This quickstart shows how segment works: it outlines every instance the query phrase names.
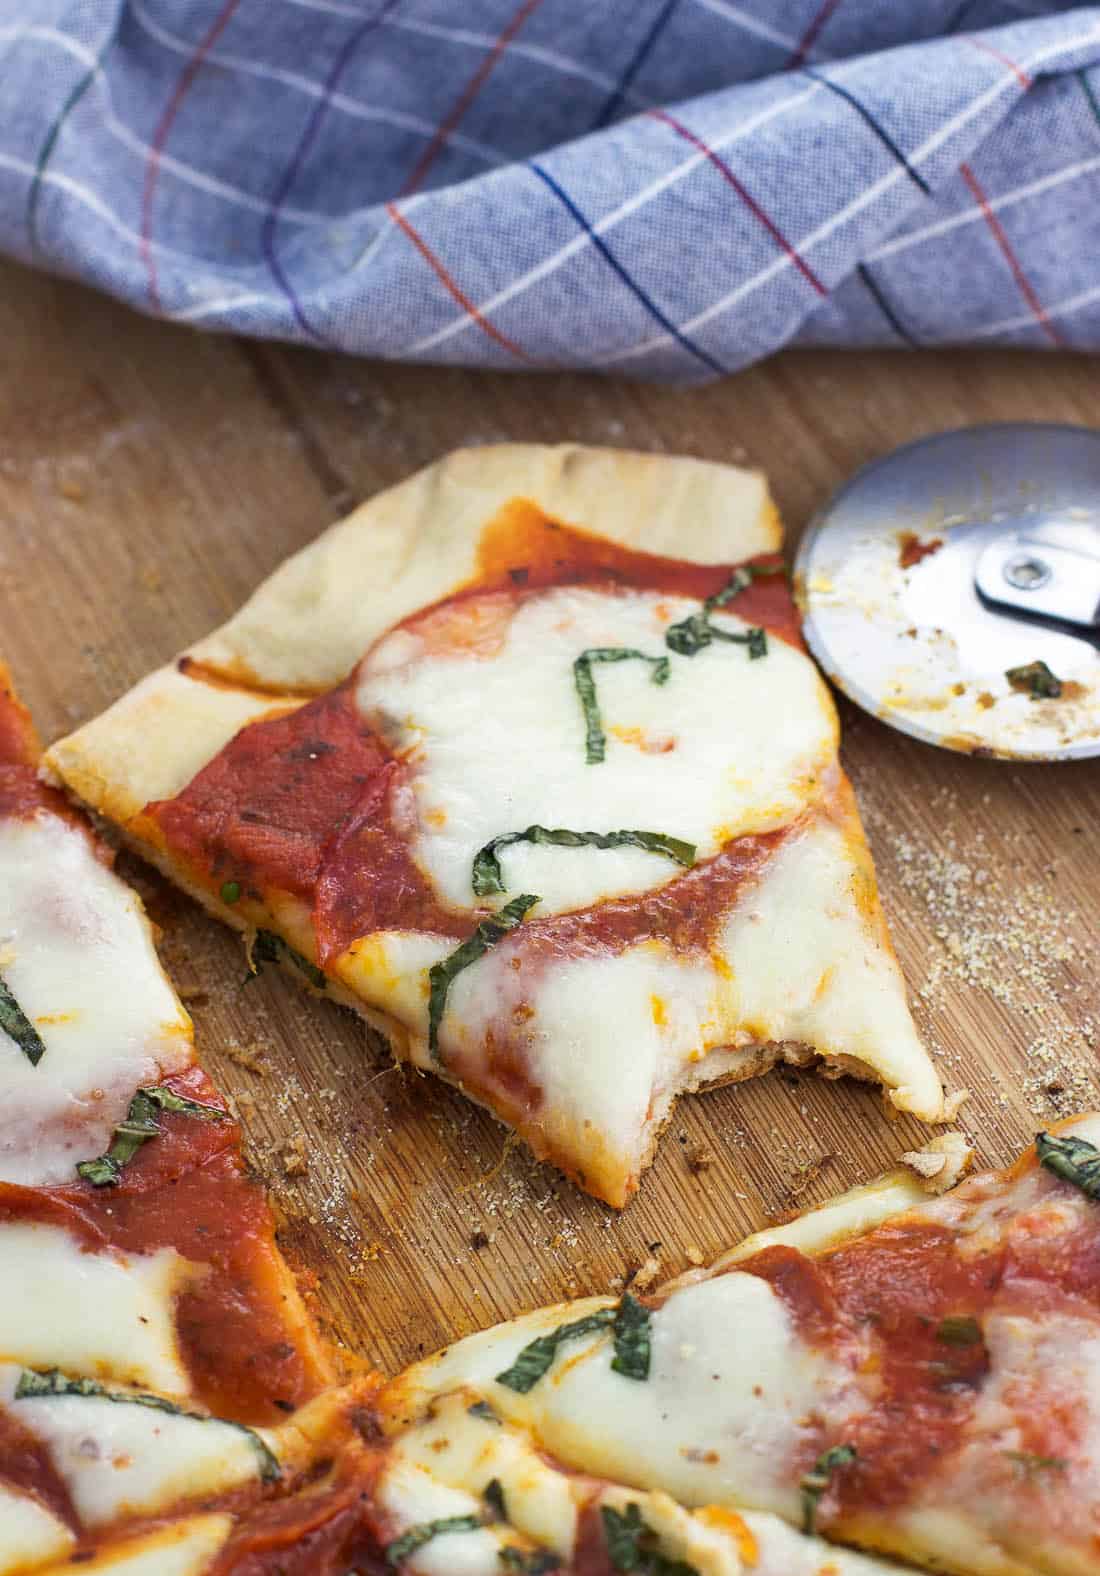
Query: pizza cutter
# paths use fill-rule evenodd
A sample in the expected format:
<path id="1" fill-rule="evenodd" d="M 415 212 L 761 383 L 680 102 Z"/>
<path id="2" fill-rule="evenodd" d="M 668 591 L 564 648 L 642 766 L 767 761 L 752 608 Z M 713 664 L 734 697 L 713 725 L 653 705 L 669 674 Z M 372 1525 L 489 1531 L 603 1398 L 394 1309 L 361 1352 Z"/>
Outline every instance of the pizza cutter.
<path id="1" fill-rule="evenodd" d="M 799 549 L 794 576 L 808 644 L 828 676 L 863 709 L 917 738 L 952 750 L 1016 760 L 1065 760 L 1100 754 L 1100 430 L 1023 422 L 943 432 L 903 447 L 860 470 L 811 522 Z"/>

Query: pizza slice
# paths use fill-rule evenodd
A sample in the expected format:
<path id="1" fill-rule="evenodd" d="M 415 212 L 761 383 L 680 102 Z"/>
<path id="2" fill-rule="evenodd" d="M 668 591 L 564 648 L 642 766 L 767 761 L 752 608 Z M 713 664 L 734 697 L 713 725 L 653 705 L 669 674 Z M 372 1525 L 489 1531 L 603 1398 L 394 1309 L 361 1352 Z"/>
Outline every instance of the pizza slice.
<path id="1" fill-rule="evenodd" d="M 260 1188 L 244 1171 L 237 1124 L 195 1059 L 190 1021 L 161 968 L 141 902 L 110 870 L 110 854 L 57 791 L 37 780 L 34 731 L 0 669 L 0 1311 L 0 1576 L 57 1568 L 164 1576 L 342 1572 L 362 1526 L 364 1486 L 373 1458 L 359 1436 L 358 1420 L 377 1383 L 369 1373 L 342 1389 L 275 1242 L 273 1220 Z"/>
<path id="2" fill-rule="evenodd" d="M 781 561 L 779 522 L 760 476 L 699 461 L 570 448 L 506 447 L 460 452 L 367 504 L 283 566 L 227 625 L 47 753 L 49 770 L 138 850 L 244 935 L 254 964 L 271 958 L 385 1032 L 396 1055 L 458 1084 L 591 1193 L 619 1207 L 631 1196 L 679 1093 L 762 1073 L 780 1059 L 880 1081 L 894 1107 L 935 1123 L 952 1112 L 910 1018 L 852 791 L 837 762 L 837 714 L 804 647 Z"/>
<path id="3" fill-rule="evenodd" d="M 1100 1115 L 1090 1115 L 1045 1135 L 1011 1170 L 975 1175 L 938 1196 L 901 1170 L 785 1225 L 750 1238 L 706 1270 L 692 1271 L 654 1295 L 604 1297 L 548 1308 L 468 1338 L 407 1371 L 381 1391 L 377 1407 L 388 1450 L 374 1489 L 376 1536 L 390 1563 L 413 1576 L 491 1576 L 503 1570 L 670 1576 L 882 1576 L 899 1568 L 977 1576 L 1085 1576 L 1100 1569 Z M 950 1182 L 959 1158 L 940 1140 L 938 1153 L 916 1158 Z"/>

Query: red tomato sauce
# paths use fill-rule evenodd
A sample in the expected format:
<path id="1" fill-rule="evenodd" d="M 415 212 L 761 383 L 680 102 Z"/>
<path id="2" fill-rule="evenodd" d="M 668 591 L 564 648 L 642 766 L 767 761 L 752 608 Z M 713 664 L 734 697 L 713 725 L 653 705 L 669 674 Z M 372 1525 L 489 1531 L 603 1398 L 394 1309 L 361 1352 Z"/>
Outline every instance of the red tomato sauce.
<path id="1" fill-rule="evenodd" d="M 16 698 L 10 687 L 6 669 L 0 663 L 0 766 L 19 765 L 32 767 L 38 757 L 38 740 L 28 710 Z"/>
<path id="2" fill-rule="evenodd" d="M 58 790 L 40 781 L 33 766 L 0 762 L 0 817 L 29 817 L 42 809 L 74 825 L 82 827 L 91 836 L 90 830 Z"/>
<path id="3" fill-rule="evenodd" d="M 134 1253 L 172 1246 L 188 1260 L 211 1268 L 179 1297 L 176 1320 L 184 1362 L 193 1380 L 198 1400 L 218 1415 L 256 1426 L 276 1422 L 323 1389 L 327 1376 L 314 1356 L 295 1347 L 296 1327 L 282 1314 L 287 1279 L 275 1253 L 272 1217 L 260 1185 L 247 1176 L 239 1154 L 239 1131 L 233 1120 L 208 1121 L 184 1114 L 161 1112 L 161 1135 L 143 1145 L 125 1168 L 121 1185 L 99 1188 L 83 1182 L 51 1189 L 29 1189 L 0 1183 L 0 1219 L 39 1220 L 66 1227 L 91 1251 L 110 1246 Z M 189 1099 L 220 1107 L 222 1103 L 204 1073 L 196 1068 L 166 1079 L 165 1083 Z"/>
<path id="4" fill-rule="evenodd" d="M 611 584 L 703 600 L 723 590 L 737 564 L 703 565 L 635 550 L 552 519 L 527 500 L 518 499 L 505 506 L 483 531 L 478 545 L 478 574 L 458 595 L 514 587 L 531 590 L 575 584 Z M 755 579 L 736 598 L 729 610 L 802 650 L 800 622 L 779 554 L 771 553 L 745 561 L 749 565 L 778 571 Z"/>
<path id="5" fill-rule="evenodd" d="M 19 1491 L 32 1494 L 42 1505 L 76 1532 L 78 1520 L 66 1485 L 54 1467 L 46 1446 L 14 1417 L 0 1408 L 0 1483 Z"/>
<path id="6" fill-rule="evenodd" d="M 311 908 L 318 960 L 325 967 L 358 938 L 384 929 L 410 929 L 460 940 L 470 933 L 480 914 L 440 903 L 410 852 L 411 837 L 402 826 L 401 801 L 408 770 L 356 709 L 353 677 L 298 709 L 248 725 L 175 798 L 150 804 L 145 811 L 169 849 L 207 883 L 237 882 L 245 895 L 259 900 L 274 890 L 292 894 Z M 487 592 L 507 592 L 513 602 L 551 585 L 585 584 L 635 587 L 704 599 L 727 584 L 732 567 L 696 565 L 627 549 L 548 519 L 531 505 L 518 501 L 502 511 L 481 536 L 478 577 L 436 608 L 456 607 Z M 626 899 L 575 915 L 524 926 L 535 955 L 587 941 L 617 950 L 656 933 L 682 951 L 708 943 L 714 920 L 740 884 L 757 870 L 782 834 L 738 840 L 715 859 L 640 900 Z M 754 579 L 735 601 L 737 615 L 800 647 L 798 617 L 783 574 Z M 403 622 L 411 625 L 439 618 L 436 610 L 420 609 Z M 756 563 L 781 567 L 781 559 L 767 555 Z"/>
<path id="7" fill-rule="evenodd" d="M 374 1570 L 369 1557 L 378 1553 L 371 1502 L 372 1483 L 384 1458 L 380 1448 L 374 1455 L 356 1462 L 353 1472 L 342 1472 L 335 1481 L 317 1490 L 269 1500 L 255 1507 L 247 1519 L 243 1520 L 211 1567 L 210 1576 L 345 1576 L 351 1566 L 364 1573 Z"/>
<path id="8" fill-rule="evenodd" d="M 38 741 L 28 711 L 6 686 L 6 671 L 0 663 L 0 817 L 29 816 L 40 810 L 46 810 L 91 832 L 60 792 L 39 780 L 36 769 L 39 752 Z M 97 855 L 104 858 L 107 851 L 102 852 L 97 844 Z"/>
<path id="9" fill-rule="evenodd" d="M 998 1297 L 1007 1271 L 1004 1248 L 964 1257 L 958 1250 L 956 1233 L 935 1223 L 901 1221 L 880 1227 L 854 1243 L 812 1260 L 793 1248 L 774 1245 L 735 1267 L 768 1281 L 788 1309 L 801 1336 L 812 1345 L 837 1349 L 861 1340 L 870 1351 L 868 1361 L 880 1392 L 873 1408 L 855 1418 L 841 1439 L 820 1440 L 820 1448 L 842 1443 L 856 1447 L 858 1459 L 836 1475 L 819 1508 L 819 1524 L 826 1528 L 839 1515 L 880 1509 L 908 1501 L 961 1440 L 990 1367 L 984 1341 L 960 1342 L 941 1339 L 942 1322 L 949 1317 L 981 1318 Z M 801 1470 L 808 1470 L 816 1456 L 811 1451 Z"/>

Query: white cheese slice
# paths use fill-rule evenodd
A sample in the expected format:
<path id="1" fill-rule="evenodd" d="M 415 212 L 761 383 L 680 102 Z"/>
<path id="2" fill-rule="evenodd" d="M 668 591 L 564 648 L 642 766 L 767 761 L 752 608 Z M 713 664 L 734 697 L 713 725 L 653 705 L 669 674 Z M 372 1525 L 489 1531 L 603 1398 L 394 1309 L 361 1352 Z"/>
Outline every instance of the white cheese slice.
<path id="1" fill-rule="evenodd" d="M 201 1576 L 213 1566 L 215 1558 L 232 1531 L 232 1518 L 222 1513 L 191 1518 L 175 1523 L 144 1536 L 114 1544 L 95 1558 L 76 1567 L 67 1562 L 60 1565 L 53 1564 L 35 1572 L 35 1576 L 72 1576 L 75 1567 L 82 1576 Z"/>
<path id="2" fill-rule="evenodd" d="M 178 1397 L 190 1391 L 190 1381 L 178 1351 L 174 1315 L 175 1299 L 193 1273 L 186 1260 L 168 1247 L 147 1255 L 84 1251 L 75 1237 L 62 1227 L 41 1223 L 0 1223 L 0 1287 L 17 1288 L 19 1294 L 0 1297 L 0 1360 L 40 1369 L 58 1367 L 69 1373 L 142 1385 Z"/>
<path id="3" fill-rule="evenodd" d="M 700 611 L 700 602 L 646 592 L 623 594 L 570 586 L 539 593 L 517 606 L 505 596 L 474 598 L 383 639 L 358 670 L 357 704 L 365 716 L 382 724 L 397 749 L 410 752 L 416 813 L 415 855 L 446 903 L 474 907 L 470 866 L 477 851 L 495 837 L 534 825 L 603 832 L 626 828 L 660 832 L 693 843 L 701 860 L 735 837 L 783 825 L 817 794 L 837 739 L 835 712 L 809 658 L 773 636 L 765 658 L 752 662 L 745 646 L 715 642 L 690 659 L 669 653 L 663 639 L 669 625 Z M 658 888 L 681 872 L 671 860 L 639 849 L 548 848 L 519 843 L 501 854 L 507 890 L 540 893 L 542 914 L 578 908 L 615 895 Z M 634 660 L 592 666 L 607 744 L 603 764 L 586 763 L 584 717 L 574 684 L 573 661 L 589 648 L 634 648 L 671 663 L 665 684 L 651 683 L 652 665 Z M 727 632 L 745 634 L 748 624 L 723 612 L 715 620 Z"/>
<path id="4" fill-rule="evenodd" d="M 57 816 L 41 810 L 31 817 L 0 819 L 0 974 L 47 1047 L 36 1066 L 0 1028 L 0 1104 L 9 1116 L 0 1130 L 0 1180 L 41 1187 L 74 1179 L 75 1162 L 103 1153 L 136 1088 L 191 1063 L 191 1024 L 158 962 L 149 925 L 137 896 L 97 860 L 87 834 Z"/>
<path id="5" fill-rule="evenodd" d="M 261 1463 L 255 1440 L 240 1428 L 216 1419 L 182 1415 L 129 1401 L 98 1396 L 66 1395 L 14 1398 L 22 1369 L 12 1365 L 0 1365 L 0 1405 L 44 1444 L 84 1526 L 91 1529 L 128 1515 L 165 1513 L 184 1499 L 225 1492 L 257 1477 Z"/>
<path id="6" fill-rule="evenodd" d="M 7 1486 L 0 1480 L 0 1576 L 26 1571 L 49 1559 L 60 1557 L 76 1540 L 67 1526 L 30 1495 Z"/>

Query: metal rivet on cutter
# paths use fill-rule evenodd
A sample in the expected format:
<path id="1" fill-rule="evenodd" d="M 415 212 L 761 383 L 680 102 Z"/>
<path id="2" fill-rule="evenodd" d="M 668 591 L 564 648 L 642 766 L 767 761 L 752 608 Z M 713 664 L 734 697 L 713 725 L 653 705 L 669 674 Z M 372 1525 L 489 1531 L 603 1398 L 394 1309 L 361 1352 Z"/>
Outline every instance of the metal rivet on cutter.
<path id="1" fill-rule="evenodd" d="M 807 642 L 830 678 L 858 704 L 897 728 L 946 748 L 1019 760 L 1069 759 L 1100 754 L 1100 431 L 1039 424 L 1013 424 L 949 431 L 904 447 L 861 470 L 816 517 L 805 534 L 796 564 L 796 587 L 804 613 Z"/>

